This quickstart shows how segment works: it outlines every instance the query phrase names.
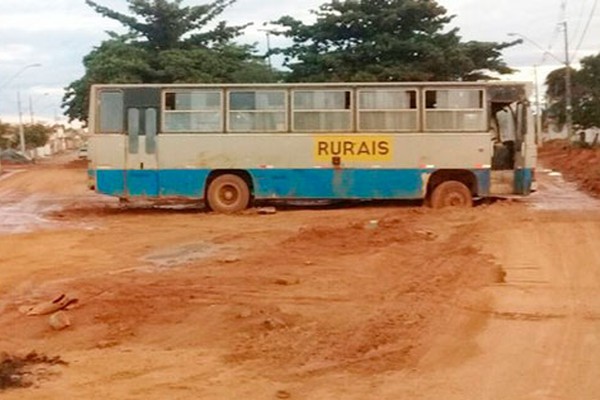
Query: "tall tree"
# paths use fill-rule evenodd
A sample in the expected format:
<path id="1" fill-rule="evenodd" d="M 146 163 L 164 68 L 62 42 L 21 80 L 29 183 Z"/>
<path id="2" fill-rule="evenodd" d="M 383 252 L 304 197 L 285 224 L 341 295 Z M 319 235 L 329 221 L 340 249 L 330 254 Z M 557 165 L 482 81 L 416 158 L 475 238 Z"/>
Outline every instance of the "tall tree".
<path id="1" fill-rule="evenodd" d="M 118 21 L 128 30 L 125 34 L 109 33 L 109 38 L 91 51 L 84 59 L 85 73 L 83 77 L 71 83 L 66 89 L 63 104 L 70 119 L 87 120 L 89 87 L 96 83 L 176 83 L 217 82 L 247 82 L 270 81 L 275 79 L 262 58 L 255 55 L 253 46 L 239 45 L 234 42 L 246 26 L 229 26 L 224 22 L 215 22 L 216 18 L 236 0 L 216 0 L 211 3 L 190 7 L 182 6 L 182 0 L 128 0 L 130 14 L 124 14 L 105 7 L 92 0 L 86 0 L 87 4 L 102 16 Z"/>
<path id="2" fill-rule="evenodd" d="M 24 131 L 25 141 L 27 148 L 33 148 L 38 147 L 45 146 L 53 132 L 53 128 L 43 124 L 38 123 L 34 124 L 28 124 L 24 126 Z"/>
<path id="3" fill-rule="evenodd" d="M 580 128 L 584 129 L 594 127 L 600 127 L 600 53 L 596 55 L 586 57 L 581 60 L 581 69 L 576 72 L 575 77 L 575 81 L 578 91 L 574 97 L 573 116 L 574 121 Z"/>
<path id="4" fill-rule="evenodd" d="M 0 121 L 0 150 L 8 148 L 13 146 L 15 142 L 16 136 L 16 131 L 15 127 L 7 123 Z"/>
<path id="5" fill-rule="evenodd" d="M 332 0 L 313 12 L 317 18 L 315 23 L 308 24 L 286 15 L 273 23 L 279 26 L 279 34 L 292 39 L 293 43 L 290 47 L 278 49 L 274 51 L 284 55 L 284 65 L 290 69 L 289 79 L 293 81 L 374 81 L 439 80 L 475 80 L 485 78 L 492 72 L 503 74 L 513 72 L 500 57 L 502 50 L 519 42 L 502 43 L 470 41 L 462 42 L 457 29 L 446 29 L 453 17 L 448 15 L 445 9 L 432 0 Z"/>
<path id="6" fill-rule="evenodd" d="M 48 141 L 54 130 L 53 127 L 37 123 L 35 124 L 27 124 L 23 126 L 24 130 L 25 141 L 27 148 L 32 148 L 44 146 Z M 19 142 L 19 125 L 4 123 L 0 121 L 0 150 L 13 147 L 16 147 Z"/>
<path id="7" fill-rule="evenodd" d="M 589 56 L 581 60 L 581 67 L 579 70 L 571 69 L 572 116 L 575 127 L 579 129 L 584 129 L 592 127 L 600 127 L 600 54 L 593 56 Z M 548 101 L 548 115 L 553 118 L 561 125 L 565 123 L 566 117 L 566 83 L 565 79 L 566 69 L 564 67 L 552 71 L 546 78 L 547 89 L 546 94 Z"/>

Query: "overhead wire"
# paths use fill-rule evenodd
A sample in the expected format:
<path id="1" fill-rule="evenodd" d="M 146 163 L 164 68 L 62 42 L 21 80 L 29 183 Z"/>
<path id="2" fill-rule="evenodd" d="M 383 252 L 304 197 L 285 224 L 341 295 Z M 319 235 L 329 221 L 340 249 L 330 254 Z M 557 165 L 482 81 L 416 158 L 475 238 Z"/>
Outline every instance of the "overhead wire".
<path id="1" fill-rule="evenodd" d="M 552 36 L 547 47 L 547 49 L 542 55 L 541 59 L 540 64 L 544 64 L 547 58 L 548 54 L 552 53 L 553 46 L 558 38 L 560 31 L 560 21 L 566 19 L 566 0 L 562 0 L 560 6 L 561 12 L 558 17 L 558 21 L 555 25 L 554 32 L 553 30 Z"/>
<path id="2" fill-rule="evenodd" d="M 583 23 L 582 22 L 584 19 L 584 13 L 586 9 L 587 1 L 588 0 L 582 0 L 581 5 L 581 6 L 578 18 L 575 20 L 577 24 L 572 36 L 571 35 L 572 40 L 574 40 L 579 37 Z M 569 44 L 572 45 L 572 43 Z"/>
<path id="3" fill-rule="evenodd" d="M 591 11 L 588 18 L 582 34 L 574 52 L 573 58 L 575 58 L 579 50 L 580 50 L 589 28 L 592 20 L 595 14 L 598 3 L 598 0 L 594 0 Z"/>

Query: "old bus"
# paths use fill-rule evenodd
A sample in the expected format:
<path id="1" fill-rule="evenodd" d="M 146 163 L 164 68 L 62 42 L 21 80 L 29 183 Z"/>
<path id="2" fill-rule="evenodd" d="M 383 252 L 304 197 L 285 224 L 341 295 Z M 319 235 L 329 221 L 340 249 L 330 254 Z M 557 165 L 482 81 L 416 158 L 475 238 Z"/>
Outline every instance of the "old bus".
<path id="1" fill-rule="evenodd" d="M 526 195 L 530 192 L 536 156 L 528 99 L 529 84 L 500 82 L 417 82 L 406 83 L 242 84 L 95 85 L 90 92 L 90 125 L 89 170 L 92 185 L 97 192 L 125 199 L 198 199 L 215 211 L 227 213 L 240 211 L 260 199 L 422 199 L 433 207 L 471 206 L 473 199 L 496 195 Z"/>

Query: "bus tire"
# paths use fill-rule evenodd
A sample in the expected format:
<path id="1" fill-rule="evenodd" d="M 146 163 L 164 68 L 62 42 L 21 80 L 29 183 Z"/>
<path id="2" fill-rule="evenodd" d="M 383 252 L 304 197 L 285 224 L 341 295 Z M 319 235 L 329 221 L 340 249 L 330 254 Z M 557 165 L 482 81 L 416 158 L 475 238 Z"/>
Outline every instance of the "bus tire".
<path id="1" fill-rule="evenodd" d="M 435 187 L 431 195 L 428 203 L 432 208 L 437 209 L 449 207 L 459 207 L 463 208 L 472 207 L 473 201 L 472 195 L 468 187 L 463 183 L 458 181 L 450 180 L 441 183 Z"/>
<path id="2" fill-rule="evenodd" d="M 232 174 L 226 174 L 216 177 L 209 185 L 207 193 L 207 200 L 209 208 L 216 212 L 228 214 L 238 212 L 247 208 L 250 200 L 250 191 L 248 185 L 243 178 Z"/>

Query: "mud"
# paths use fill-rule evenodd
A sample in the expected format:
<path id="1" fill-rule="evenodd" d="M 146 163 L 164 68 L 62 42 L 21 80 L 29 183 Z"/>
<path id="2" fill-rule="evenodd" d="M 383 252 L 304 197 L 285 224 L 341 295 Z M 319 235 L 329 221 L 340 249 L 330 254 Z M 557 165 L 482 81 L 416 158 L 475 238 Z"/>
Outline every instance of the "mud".
<path id="1" fill-rule="evenodd" d="M 525 201 L 502 201 L 465 210 L 431 210 L 415 205 L 365 203 L 312 208 L 278 207 L 278 213 L 264 216 L 252 211 L 231 217 L 191 209 L 121 208 L 116 201 L 86 191 L 86 170 L 58 163 L 33 167 L 0 181 L 0 194 L 20 217 L 0 220 L 0 348 L 10 354 L 26 354 L 32 350 L 60 356 L 70 366 L 60 367 L 33 388 L 8 389 L 1 394 L 4 399 L 58 399 L 71 398 L 136 399 L 225 399 L 234 398 L 363 399 L 592 398 L 600 389 L 596 379 L 600 364 L 596 333 L 599 321 L 600 212 L 593 198 L 582 213 L 578 190 L 554 176 L 539 174 L 540 191 Z M 71 325 L 57 332 L 50 327 L 47 316 L 25 316 L 18 309 L 49 300 L 62 293 L 79 301 L 64 312 Z M 33 216 L 43 219 L 44 224 L 32 222 Z"/>
<path id="2" fill-rule="evenodd" d="M 12 355 L 5 353 L 0 353 L 0 391 L 15 388 L 26 388 L 39 385 L 45 380 L 52 379 L 53 375 L 57 375 L 56 366 L 64 366 L 69 365 L 58 357 L 49 357 L 45 355 L 40 355 L 35 352 L 31 352 L 23 356 Z"/>

